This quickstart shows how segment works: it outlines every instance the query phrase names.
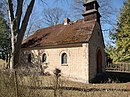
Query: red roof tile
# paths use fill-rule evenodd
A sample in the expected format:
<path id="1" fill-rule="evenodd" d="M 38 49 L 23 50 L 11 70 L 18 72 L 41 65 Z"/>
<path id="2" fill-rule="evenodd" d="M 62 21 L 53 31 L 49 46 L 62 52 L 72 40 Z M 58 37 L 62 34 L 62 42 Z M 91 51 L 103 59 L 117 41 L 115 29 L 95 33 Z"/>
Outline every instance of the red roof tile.
<path id="1" fill-rule="evenodd" d="M 75 22 L 71 22 L 67 25 L 60 24 L 58 25 L 45 28 L 37 30 L 35 33 L 23 41 L 22 46 L 22 48 L 27 48 L 40 47 L 44 47 L 58 45 L 69 44 L 73 43 L 77 43 L 88 42 L 90 38 L 94 27 L 96 22 L 94 21 L 85 21 L 82 19 L 83 20 L 79 20 Z"/>

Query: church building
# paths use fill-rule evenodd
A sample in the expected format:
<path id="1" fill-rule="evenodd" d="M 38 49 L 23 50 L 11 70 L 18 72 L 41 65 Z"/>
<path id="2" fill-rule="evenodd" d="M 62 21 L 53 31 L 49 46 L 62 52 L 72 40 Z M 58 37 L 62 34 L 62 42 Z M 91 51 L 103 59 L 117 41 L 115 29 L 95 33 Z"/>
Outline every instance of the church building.
<path id="1" fill-rule="evenodd" d="M 106 60 L 105 56 L 103 35 L 102 32 L 100 22 L 100 14 L 98 10 L 99 6 L 98 2 L 95 0 L 87 0 L 83 5 L 85 9 L 85 11 L 82 15 L 83 17 L 84 18 L 76 21 L 71 21 L 70 19 L 66 18 L 64 20 L 64 24 L 60 24 L 37 30 L 35 33 L 23 41 L 21 52 L 21 55 L 20 62 L 23 66 L 23 64 L 30 66 L 39 67 L 44 69 L 44 72 L 48 72 L 48 73 L 52 74 L 56 67 L 57 68 L 61 70 L 62 76 L 66 77 L 69 80 L 77 81 L 87 83 L 91 82 L 91 81 L 96 75 L 105 71 Z"/>

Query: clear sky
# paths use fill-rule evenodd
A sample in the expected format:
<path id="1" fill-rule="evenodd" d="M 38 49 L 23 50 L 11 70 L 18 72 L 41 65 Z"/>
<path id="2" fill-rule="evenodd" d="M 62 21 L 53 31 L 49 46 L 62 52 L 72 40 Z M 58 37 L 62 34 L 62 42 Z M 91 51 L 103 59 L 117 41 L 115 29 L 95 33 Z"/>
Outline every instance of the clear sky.
<path id="1" fill-rule="evenodd" d="M 121 7 L 122 5 L 123 7 L 123 2 L 126 0 L 113 0 L 112 3 L 113 1 L 112 5 L 116 8 L 120 9 Z"/>
<path id="2" fill-rule="evenodd" d="M 127 1 L 125 0 L 113 0 L 112 3 L 113 8 L 116 8 L 118 12 L 117 14 L 117 18 L 119 16 L 120 8 L 122 8 L 123 4 L 124 1 Z"/>

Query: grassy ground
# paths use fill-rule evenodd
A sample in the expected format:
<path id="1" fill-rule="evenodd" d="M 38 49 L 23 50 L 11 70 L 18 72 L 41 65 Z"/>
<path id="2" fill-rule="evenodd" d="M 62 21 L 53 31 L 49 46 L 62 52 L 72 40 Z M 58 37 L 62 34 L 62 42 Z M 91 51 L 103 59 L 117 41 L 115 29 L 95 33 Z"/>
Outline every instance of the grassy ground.
<path id="1" fill-rule="evenodd" d="M 4 63 L 4 62 L 1 58 L 0 61 L 0 65 Z"/>
<path id="2" fill-rule="evenodd" d="M 63 79 L 59 81 L 59 83 L 60 87 L 58 88 L 57 93 L 58 97 L 130 97 L 128 96 L 130 91 L 128 87 L 128 83 L 101 83 L 91 84 L 87 84 L 76 82 L 64 80 Z M 44 97 L 54 97 L 54 92 L 53 88 L 54 84 L 53 81 L 50 82 L 49 80 L 53 80 L 50 78 L 45 77 L 48 79 L 48 81 L 47 81 L 42 80 L 43 84 L 32 87 L 31 88 L 38 92 L 38 93 L 42 95 L 43 93 Z M 35 97 L 37 94 L 36 92 Z"/>
<path id="3" fill-rule="evenodd" d="M 64 80 L 61 80 L 59 83 L 60 86 L 56 92 L 57 96 L 58 95 L 57 97 L 129 97 L 128 94 L 129 96 L 130 91 L 128 87 L 128 83 L 105 83 L 87 84 L 76 82 Z M 44 77 L 48 79 L 46 80 L 42 80 L 42 82 L 39 81 L 41 80 L 38 80 L 37 83 L 33 84 L 35 83 L 31 82 L 31 87 L 28 88 L 30 89 L 28 89 L 31 94 L 32 91 L 33 96 L 36 97 L 54 97 L 54 85 L 52 77 Z M 38 82 L 38 81 L 41 83 L 39 85 Z M 23 92 L 22 90 L 21 94 Z M 26 94 L 28 94 L 27 92 Z"/>
<path id="4" fill-rule="evenodd" d="M 0 60 L 0 69 L 2 69 L 4 65 L 3 66 L 4 62 L 1 58 Z"/>
<path id="5" fill-rule="evenodd" d="M 15 97 L 16 93 L 18 94 L 18 97 L 129 97 L 130 93 L 130 74 L 128 73 L 111 72 L 107 72 L 102 74 L 97 75 L 97 76 L 93 81 L 91 84 L 87 84 L 78 82 L 69 81 L 63 78 L 59 79 L 59 82 L 57 90 L 55 92 L 55 77 L 53 76 L 46 76 L 40 75 L 36 73 L 31 73 L 28 75 L 24 75 L 23 72 L 18 71 L 16 76 L 14 76 L 14 73 L 11 77 L 10 73 L 4 71 L 3 74 L 1 71 L 0 80 L 0 97 Z M 54 96 L 55 93 L 58 96 Z"/>
<path id="6" fill-rule="evenodd" d="M 63 79 L 65 78 L 59 79 L 59 86 L 57 89 L 57 91 L 56 92 L 54 88 L 55 84 L 55 80 L 54 76 L 41 76 L 36 74 L 26 75 L 17 75 L 17 82 L 18 85 L 16 85 L 16 82 L 12 82 L 15 81 L 16 81 L 16 78 L 14 78 L 9 75 L 3 76 L 3 73 L 0 77 L 0 79 L 4 78 L 4 81 L 0 80 L 2 84 L 0 84 L 0 88 L 3 90 L 0 90 L 0 97 L 16 97 L 14 96 L 16 92 L 13 91 L 16 91 L 18 89 L 18 97 L 129 97 L 130 89 L 130 87 L 128 87 L 130 84 L 127 82 L 117 83 L 113 82 L 105 83 L 94 83 L 88 84 L 77 82 L 70 81 Z M 100 75 L 96 76 L 99 77 L 100 81 L 100 82 L 105 79 L 107 79 L 112 76 L 117 77 L 117 74 L 115 73 L 107 72 L 107 74 Z M 128 76 L 124 76 L 124 77 L 126 80 Z M 57 96 L 54 96 L 55 92 Z M 8 94 L 10 96 L 5 96 Z M 17 88 L 16 88 L 17 86 L 19 87 Z M 105 76 L 108 75 L 110 76 Z"/>

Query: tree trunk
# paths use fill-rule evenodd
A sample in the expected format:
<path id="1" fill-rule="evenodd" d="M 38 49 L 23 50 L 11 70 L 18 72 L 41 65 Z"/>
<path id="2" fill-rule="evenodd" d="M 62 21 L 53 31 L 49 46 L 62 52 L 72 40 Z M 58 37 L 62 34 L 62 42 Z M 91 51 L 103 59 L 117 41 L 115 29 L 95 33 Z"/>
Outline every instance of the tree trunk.
<path id="1" fill-rule="evenodd" d="M 14 46 L 14 40 L 13 42 L 14 38 L 12 33 L 11 36 L 12 34 L 11 39 L 11 48 L 12 48 L 10 61 L 10 69 L 13 70 L 13 66 L 14 62 L 13 63 L 14 57 L 14 49 L 15 51 Z"/>
<path id="2" fill-rule="evenodd" d="M 16 68 L 19 64 L 19 61 L 21 48 L 19 45 L 19 48 L 18 46 L 16 50 L 15 48 L 14 55 L 15 56 L 13 62 L 14 60 L 14 66 L 12 67 Z"/>
<path id="3" fill-rule="evenodd" d="M 10 68 L 12 71 L 13 67 L 14 61 L 13 63 L 14 57 L 14 49 L 15 51 L 14 44 L 14 35 L 13 26 L 13 22 L 11 20 L 10 18 L 10 20 L 11 32 L 11 50 L 12 48 L 11 53 L 10 64 Z M 10 13 L 9 16 L 10 17 Z"/>
<path id="4" fill-rule="evenodd" d="M 11 53 L 10 65 L 10 69 L 13 70 L 13 66 L 14 62 L 13 63 L 14 57 L 14 53 L 15 47 L 14 46 L 15 42 L 14 41 L 15 37 L 14 32 L 14 16 L 13 5 L 12 0 L 8 0 L 8 6 L 9 10 L 8 11 L 10 23 L 11 35 L 11 50 L 12 48 Z"/>
<path id="5" fill-rule="evenodd" d="M 35 0 L 31 0 L 29 5 L 28 5 L 24 18 L 23 16 L 23 20 L 21 20 L 22 15 L 23 1 L 25 0 L 17 0 L 17 8 L 15 17 L 14 14 L 15 13 L 13 9 L 13 5 L 12 0 L 8 0 L 8 5 L 9 11 L 8 9 L 10 23 L 11 33 L 11 47 L 12 51 L 11 52 L 10 67 L 11 70 L 19 64 L 19 60 L 21 47 L 22 41 L 27 27 L 30 16 L 32 12 L 34 6 Z"/>

